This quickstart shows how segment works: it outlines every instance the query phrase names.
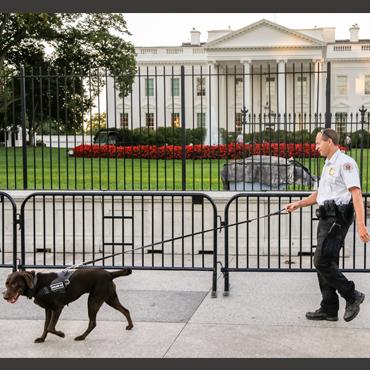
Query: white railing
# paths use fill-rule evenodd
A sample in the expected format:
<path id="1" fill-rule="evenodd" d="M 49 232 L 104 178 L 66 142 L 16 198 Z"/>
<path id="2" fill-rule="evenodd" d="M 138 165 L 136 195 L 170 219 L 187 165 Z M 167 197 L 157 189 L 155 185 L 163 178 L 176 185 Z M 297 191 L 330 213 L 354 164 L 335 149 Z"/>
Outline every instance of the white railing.
<path id="1" fill-rule="evenodd" d="M 61 136 L 55 135 L 46 135 L 42 136 L 40 135 L 36 135 L 36 143 L 40 143 L 42 141 L 47 147 L 56 148 L 60 147 L 61 148 L 73 148 L 76 146 L 83 144 L 92 144 L 91 135 L 75 135 L 77 136 L 71 135 L 66 136 L 60 135 Z"/>
<path id="2" fill-rule="evenodd" d="M 351 45 L 337 45 L 335 46 L 334 47 L 334 51 L 351 51 Z"/>
<path id="3" fill-rule="evenodd" d="M 167 48 L 166 50 L 167 54 L 183 54 L 183 49 L 181 48 Z"/>
<path id="4" fill-rule="evenodd" d="M 141 54 L 157 54 L 157 49 L 155 48 L 142 48 L 144 49 L 140 49 Z"/>

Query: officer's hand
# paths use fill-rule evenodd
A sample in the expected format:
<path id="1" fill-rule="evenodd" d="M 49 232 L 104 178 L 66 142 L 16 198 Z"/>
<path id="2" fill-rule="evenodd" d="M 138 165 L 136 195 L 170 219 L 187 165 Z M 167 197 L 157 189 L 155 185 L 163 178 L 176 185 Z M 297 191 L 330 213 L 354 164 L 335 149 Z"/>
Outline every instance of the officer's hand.
<path id="1" fill-rule="evenodd" d="M 361 240 L 365 243 L 369 242 L 370 240 L 370 236 L 366 227 L 367 226 L 363 224 L 358 226 L 358 233 L 360 237 Z"/>
<path id="2" fill-rule="evenodd" d="M 291 212 L 292 212 L 299 208 L 298 203 L 299 202 L 292 202 L 294 203 L 290 203 L 285 206 L 285 210 L 290 213 Z"/>

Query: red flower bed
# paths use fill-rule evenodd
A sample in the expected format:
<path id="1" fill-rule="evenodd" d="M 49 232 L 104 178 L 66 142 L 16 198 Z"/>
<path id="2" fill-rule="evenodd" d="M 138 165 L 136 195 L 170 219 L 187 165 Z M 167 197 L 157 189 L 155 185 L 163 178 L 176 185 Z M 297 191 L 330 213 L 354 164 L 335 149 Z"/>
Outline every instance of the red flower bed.
<path id="1" fill-rule="evenodd" d="M 190 145 L 186 146 L 186 159 L 238 159 L 253 155 L 270 155 L 288 158 L 292 157 L 299 158 L 319 157 L 319 153 L 315 150 L 315 144 L 286 144 L 282 143 L 244 144 L 233 144 L 207 145 Z M 182 159 L 182 147 L 169 145 L 165 146 L 146 145 L 130 146 L 126 146 L 122 147 L 113 145 L 80 145 L 74 148 L 74 156 L 78 157 L 97 158 L 99 157 L 104 158 L 132 158 L 155 159 Z M 339 147 L 343 150 L 348 150 L 344 147 Z"/>

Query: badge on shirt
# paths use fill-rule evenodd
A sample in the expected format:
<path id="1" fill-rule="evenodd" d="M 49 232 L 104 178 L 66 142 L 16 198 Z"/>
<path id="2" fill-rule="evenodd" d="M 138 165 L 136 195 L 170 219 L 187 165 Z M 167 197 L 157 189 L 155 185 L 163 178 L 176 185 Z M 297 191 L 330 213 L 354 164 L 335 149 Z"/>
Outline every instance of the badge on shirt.
<path id="1" fill-rule="evenodd" d="M 353 169 L 353 168 L 352 164 L 348 162 L 349 163 L 345 163 L 343 166 L 344 170 L 348 171 L 352 171 Z"/>
<path id="2" fill-rule="evenodd" d="M 334 176 L 335 172 L 334 168 L 332 166 L 329 170 L 329 174 L 332 176 Z"/>

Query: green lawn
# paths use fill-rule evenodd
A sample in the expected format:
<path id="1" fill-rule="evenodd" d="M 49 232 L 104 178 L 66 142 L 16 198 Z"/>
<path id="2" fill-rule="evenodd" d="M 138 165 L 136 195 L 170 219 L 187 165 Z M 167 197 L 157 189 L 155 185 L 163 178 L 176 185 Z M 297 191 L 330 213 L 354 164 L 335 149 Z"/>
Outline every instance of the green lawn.
<path id="1" fill-rule="evenodd" d="M 27 149 L 28 171 L 28 189 L 72 189 L 80 190 L 84 189 L 123 190 L 182 190 L 182 165 L 181 160 L 154 160 L 136 159 L 78 158 L 67 156 L 66 149 L 52 149 L 36 147 Z M 225 160 L 186 160 L 186 190 L 222 190 L 223 185 L 219 174 L 226 162 Z M 23 189 L 22 148 L 0 148 L 0 189 Z M 312 174 L 316 175 L 322 171 L 323 159 L 296 159 L 309 168 Z M 369 172 L 368 149 L 364 149 L 363 156 L 363 190 L 367 192 L 369 187 L 368 176 Z M 355 149 L 350 154 L 360 165 L 360 150 Z M 289 188 L 299 190 L 297 186 L 290 186 Z"/>

